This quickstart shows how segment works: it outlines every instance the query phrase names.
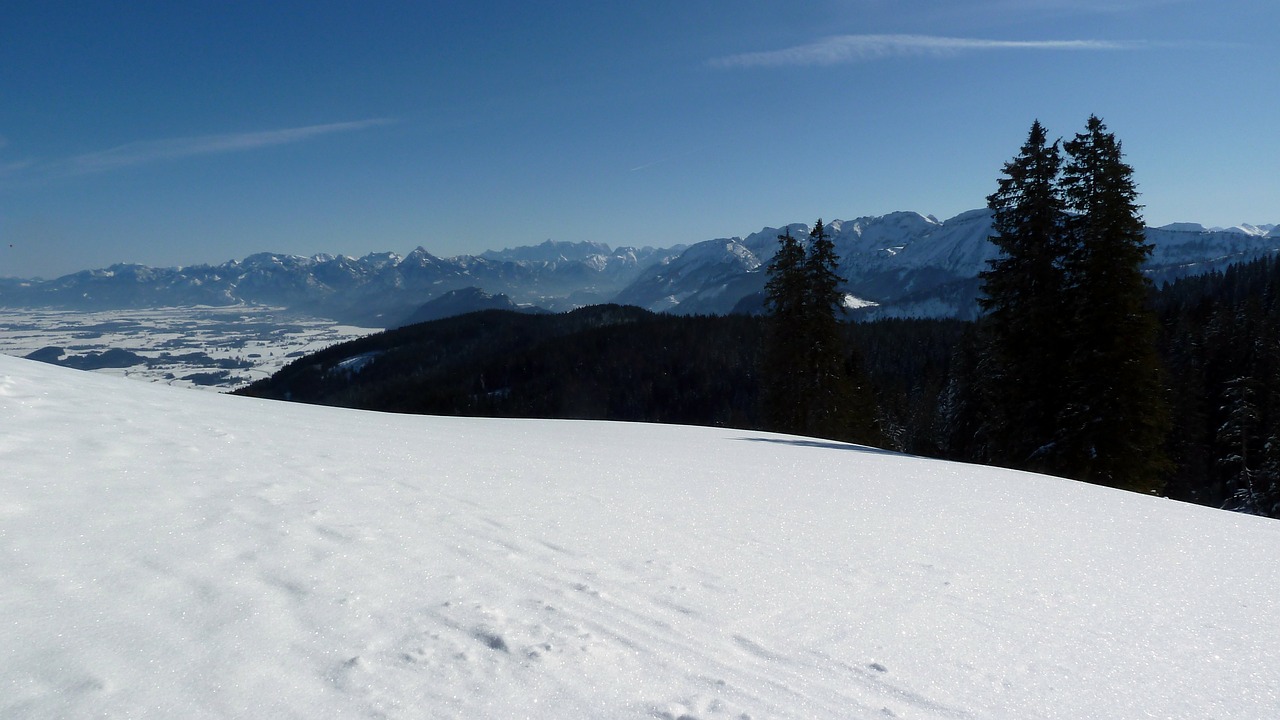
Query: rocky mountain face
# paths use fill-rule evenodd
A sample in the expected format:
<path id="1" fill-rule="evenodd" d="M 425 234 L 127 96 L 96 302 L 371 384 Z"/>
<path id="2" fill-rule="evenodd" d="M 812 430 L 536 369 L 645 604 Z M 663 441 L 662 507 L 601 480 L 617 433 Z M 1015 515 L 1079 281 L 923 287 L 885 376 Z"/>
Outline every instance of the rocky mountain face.
<path id="1" fill-rule="evenodd" d="M 600 242 L 553 242 L 448 258 L 436 257 L 421 247 L 402 257 L 390 252 L 356 257 L 321 255 L 305 257 L 263 253 L 223 264 L 168 268 L 122 265 L 82 272 L 47 281 L 0 280 L 0 306 L 93 309 L 249 303 L 280 306 L 353 324 L 382 327 L 398 324 L 428 302 L 454 291 L 475 287 L 491 295 L 505 294 L 513 304 L 557 311 L 607 301 L 681 314 L 720 314 L 760 310 L 767 266 L 782 232 L 807 237 L 808 225 L 794 224 L 780 228 L 765 228 L 753 234 L 664 249 L 611 248 Z M 977 315 L 978 274 L 997 253 L 990 241 L 991 217 L 989 210 L 973 210 L 944 221 L 909 211 L 829 223 L 852 307 L 863 317 L 903 316 L 972 318 Z M 1147 230 L 1148 239 L 1156 248 L 1145 269 L 1156 283 L 1216 269 L 1280 249 L 1280 227 L 1272 225 L 1212 229 L 1181 223 Z"/>

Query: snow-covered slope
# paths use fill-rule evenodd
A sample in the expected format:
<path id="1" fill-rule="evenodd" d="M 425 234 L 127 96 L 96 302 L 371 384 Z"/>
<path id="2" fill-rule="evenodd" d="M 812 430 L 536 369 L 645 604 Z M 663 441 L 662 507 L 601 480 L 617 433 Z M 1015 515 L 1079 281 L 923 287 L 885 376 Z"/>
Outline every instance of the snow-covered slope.
<path id="1" fill-rule="evenodd" d="M 614 303 L 635 305 L 659 312 L 676 309 L 683 313 L 728 313 L 744 295 L 763 288 L 763 273 L 754 272 L 761 268 L 761 260 L 739 237 L 697 243 L 676 257 L 651 266 L 634 282 L 615 296 Z"/>
<path id="2" fill-rule="evenodd" d="M 1276 253 L 1278 235 L 1268 236 L 1266 226 L 1260 228 L 1249 225 L 1234 228 L 1207 230 L 1198 225 L 1182 223 L 1156 228 L 1147 228 L 1146 239 L 1155 246 L 1153 252 L 1146 265 L 1148 275 L 1159 281 L 1224 269 L 1230 264 Z"/>
<path id="3" fill-rule="evenodd" d="M 396 416 L 194 393 L 0 356 L 0 717 L 11 718 L 880 718 L 1264 718 L 1280 716 L 1280 523 L 1022 473 L 918 459 L 846 445 L 738 430 L 566 421 L 529 421 Z"/>

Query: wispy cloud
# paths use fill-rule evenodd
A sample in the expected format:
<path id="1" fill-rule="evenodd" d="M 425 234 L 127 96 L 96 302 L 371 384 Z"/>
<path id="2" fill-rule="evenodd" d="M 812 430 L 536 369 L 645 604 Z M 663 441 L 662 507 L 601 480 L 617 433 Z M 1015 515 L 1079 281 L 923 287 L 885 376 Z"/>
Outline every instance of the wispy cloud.
<path id="1" fill-rule="evenodd" d="M 714 59 L 709 62 L 713 67 L 736 68 L 798 66 L 828 66 L 853 63 L 889 57 L 910 56 L 947 56 L 967 52 L 1006 50 L 1071 51 L 1112 51 L 1145 48 L 1145 43 L 1089 40 L 997 40 L 917 35 L 871 35 L 844 35 L 825 38 L 817 42 L 778 50 L 738 54 Z"/>
<path id="2" fill-rule="evenodd" d="M 680 160 L 699 153 L 702 149 L 696 149 L 688 151 L 672 154 L 654 159 L 629 168 L 628 172 L 634 173 L 643 171 L 653 167 L 663 165 Z"/>
<path id="3" fill-rule="evenodd" d="M 1195 0 L 1000 0 L 989 7 L 1002 10 L 1059 11 L 1068 11 L 1074 14 L 1090 13 L 1101 14 L 1114 14 L 1139 11 L 1173 5 L 1187 4 Z"/>
<path id="4" fill-rule="evenodd" d="M 330 134 L 355 131 L 392 123 L 390 119 L 368 119 L 364 120 L 253 132 L 185 137 L 133 142 L 106 150 L 84 154 L 51 163 L 47 169 L 58 175 L 82 175 L 108 171 L 120 168 L 181 159 L 196 156 L 237 152 L 295 143 Z"/>

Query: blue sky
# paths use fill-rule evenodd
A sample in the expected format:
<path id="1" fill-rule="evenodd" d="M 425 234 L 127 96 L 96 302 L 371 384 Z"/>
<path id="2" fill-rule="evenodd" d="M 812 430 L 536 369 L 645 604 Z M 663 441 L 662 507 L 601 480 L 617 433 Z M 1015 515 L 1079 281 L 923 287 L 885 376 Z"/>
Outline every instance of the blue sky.
<path id="1" fill-rule="evenodd" d="M 945 218 L 980 206 L 1037 117 L 1056 136 L 1070 137 L 1097 113 L 1125 144 L 1151 225 L 1185 220 L 1210 225 L 1280 223 L 1280 49 L 1280 4 L 1271 0 L 888 0 L 503 3 L 256 1 L 74 2 L 6 0 L 0 17 L 0 276 L 45 277 L 121 262 L 167 265 L 219 262 L 264 250 L 303 254 L 410 250 L 419 245 L 441 256 L 556 240 L 664 246 L 748 233 L 769 225 L 912 210 Z"/>

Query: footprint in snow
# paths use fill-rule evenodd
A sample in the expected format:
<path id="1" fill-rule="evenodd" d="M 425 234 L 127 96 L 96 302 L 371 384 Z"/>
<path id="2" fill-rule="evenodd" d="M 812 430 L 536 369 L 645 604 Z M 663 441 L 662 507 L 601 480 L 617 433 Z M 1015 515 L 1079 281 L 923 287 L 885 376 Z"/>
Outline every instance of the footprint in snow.
<path id="1" fill-rule="evenodd" d="M 473 632 L 473 637 L 482 642 L 491 649 L 506 653 L 510 652 L 509 647 L 502 636 L 492 632 L 479 628 Z"/>
<path id="2" fill-rule="evenodd" d="M 599 591 L 592 588 L 584 583 L 574 583 L 571 587 L 575 590 L 596 597 L 600 597 L 601 593 Z"/>

